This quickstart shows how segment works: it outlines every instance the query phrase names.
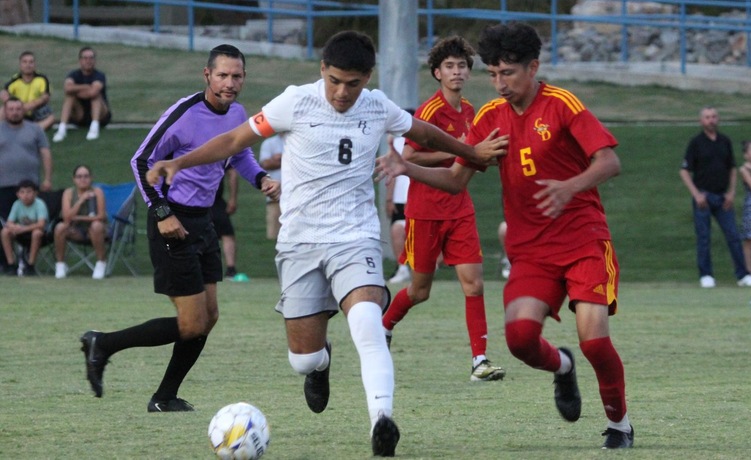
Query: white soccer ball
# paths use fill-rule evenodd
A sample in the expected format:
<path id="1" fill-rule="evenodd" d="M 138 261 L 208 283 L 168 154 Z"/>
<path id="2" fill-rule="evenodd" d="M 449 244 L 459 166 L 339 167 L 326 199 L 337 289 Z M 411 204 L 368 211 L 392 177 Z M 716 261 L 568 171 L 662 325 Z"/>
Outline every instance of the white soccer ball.
<path id="1" fill-rule="evenodd" d="M 224 460 L 254 460 L 260 458 L 268 448 L 270 441 L 270 432 L 265 416 L 259 409 L 252 405 L 244 402 L 240 402 L 225 406 L 216 413 L 209 424 L 208 433 L 212 448 L 217 456 Z"/>

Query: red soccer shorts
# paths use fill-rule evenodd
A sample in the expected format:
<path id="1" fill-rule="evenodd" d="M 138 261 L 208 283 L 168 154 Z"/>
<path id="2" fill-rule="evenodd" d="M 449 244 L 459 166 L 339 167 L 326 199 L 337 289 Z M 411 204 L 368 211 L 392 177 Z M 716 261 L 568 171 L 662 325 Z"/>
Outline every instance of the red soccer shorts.
<path id="1" fill-rule="evenodd" d="M 617 295 L 619 268 L 611 240 L 599 240 L 588 243 L 565 253 L 553 255 L 523 255 L 516 257 L 511 261 L 513 269 L 504 290 L 504 306 L 520 297 L 532 297 L 546 303 L 551 309 L 551 317 L 560 322 L 559 312 L 565 298 L 569 296 L 569 308 L 572 312 L 577 302 L 585 302 L 609 306 L 609 315 L 615 315 L 617 308 Z"/>
<path id="2" fill-rule="evenodd" d="M 474 214 L 462 218 L 447 220 L 424 220 L 407 218 L 406 223 L 406 236 L 405 247 L 399 259 L 400 263 L 408 263 L 417 273 L 434 273 L 439 255 L 443 252 L 443 259 L 444 263 L 451 266 L 463 264 L 471 264 L 482 263 L 483 258 Z"/>

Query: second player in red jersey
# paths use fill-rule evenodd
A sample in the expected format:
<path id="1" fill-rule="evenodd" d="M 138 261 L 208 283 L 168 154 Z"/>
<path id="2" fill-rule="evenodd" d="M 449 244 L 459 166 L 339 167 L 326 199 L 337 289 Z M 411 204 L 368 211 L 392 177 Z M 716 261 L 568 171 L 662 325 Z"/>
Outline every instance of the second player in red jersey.
<path id="1" fill-rule="evenodd" d="M 501 367 L 493 366 L 486 356 L 488 331 L 485 310 L 482 256 L 473 203 L 467 189 L 452 194 L 419 181 L 411 181 L 405 213 L 407 219 L 405 248 L 399 262 L 411 265 L 413 274 L 409 285 L 396 294 L 382 321 L 389 344 L 394 326 L 405 317 L 410 308 L 428 300 L 437 263 L 441 255 L 445 264 L 455 267 L 465 298 L 465 314 L 473 360 L 470 377 L 471 381 L 489 381 L 502 379 L 506 373 Z M 431 50 L 428 60 L 432 75 L 441 85 L 436 93 L 419 107 L 414 116 L 438 127 L 457 139 L 465 140 L 475 114 L 473 106 L 462 95 L 462 89 L 470 74 L 474 51 L 464 39 L 455 36 L 439 41 Z M 409 140 L 402 154 L 407 161 L 434 168 L 449 167 L 454 164 L 456 156 L 427 148 Z"/>

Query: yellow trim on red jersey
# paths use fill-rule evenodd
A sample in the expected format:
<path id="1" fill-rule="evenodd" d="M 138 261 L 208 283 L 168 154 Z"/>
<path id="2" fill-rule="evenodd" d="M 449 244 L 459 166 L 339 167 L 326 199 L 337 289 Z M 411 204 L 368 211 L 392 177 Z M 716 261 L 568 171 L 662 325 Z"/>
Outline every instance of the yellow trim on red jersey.
<path id="1" fill-rule="evenodd" d="M 424 107 L 420 115 L 420 119 L 427 121 L 431 119 L 435 113 L 438 110 L 445 105 L 442 99 L 436 96 L 433 100 L 428 102 Z"/>
<path id="2" fill-rule="evenodd" d="M 477 113 L 474 119 L 472 124 L 476 125 L 481 117 L 487 112 L 495 109 L 503 104 L 507 103 L 507 100 L 503 98 L 498 98 L 490 101 L 481 107 L 481 108 Z"/>
<path id="3" fill-rule="evenodd" d="M 546 85 L 542 92 L 542 96 L 555 97 L 563 101 L 568 108 L 575 114 L 578 114 L 586 109 L 583 103 L 572 93 L 564 89 L 552 86 Z"/>

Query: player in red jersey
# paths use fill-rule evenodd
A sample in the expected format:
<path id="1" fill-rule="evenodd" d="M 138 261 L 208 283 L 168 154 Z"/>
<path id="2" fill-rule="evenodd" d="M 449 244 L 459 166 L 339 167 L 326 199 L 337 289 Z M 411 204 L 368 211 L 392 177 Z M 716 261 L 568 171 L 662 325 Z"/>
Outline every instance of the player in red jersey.
<path id="1" fill-rule="evenodd" d="M 543 325 L 548 316 L 560 321 L 559 311 L 567 295 L 569 309 L 575 313 L 580 350 L 594 368 L 608 421 L 603 448 L 627 448 L 633 446 L 634 432 L 626 412 L 624 367 L 609 335 L 609 316 L 615 314 L 617 305 L 618 266 L 604 212 L 596 186 L 620 173 L 620 162 L 613 149 L 618 142 L 572 93 L 536 80 L 541 42 L 534 29 L 523 23 L 487 27 L 481 35 L 479 53 L 488 70 L 491 82 L 501 97 L 483 106 L 476 116 L 467 141 L 471 144 L 494 132 L 508 137 L 507 155 L 499 159 L 505 217 L 508 223 L 506 246 L 513 269 L 504 291 L 506 341 L 511 353 L 532 367 L 554 373 L 556 406 L 564 419 L 573 422 L 580 417 L 581 399 L 576 380 L 573 353 L 565 348 L 557 349 L 541 336 Z M 459 192 L 464 188 L 478 167 L 460 159 L 450 168 L 420 168 L 390 155 L 379 160 L 379 176 L 404 174 L 448 191 Z"/>
<path id="2" fill-rule="evenodd" d="M 487 326 L 485 311 L 482 256 L 473 203 L 466 188 L 457 194 L 451 194 L 417 181 L 411 181 L 405 210 L 407 238 L 399 263 L 409 263 L 413 271 L 410 284 L 398 292 L 383 317 L 382 321 L 389 344 L 394 326 L 405 317 L 411 307 L 428 300 L 438 258 L 442 253 L 444 263 L 454 266 L 465 297 L 465 314 L 473 360 L 470 376 L 471 381 L 489 381 L 502 379 L 505 375 L 503 368 L 492 365 L 486 356 Z M 472 104 L 462 96 L 463 86 L 469 78 L 475 51 L 462 37 L 454 36 L 439 41 L 430 51 L 428 61 L 432 75 L 440 83 L 440 89 L 417 109 L 415 116 L 438 127 L 458 139 L 465 139 L 475 114 Z M 453 154 L 427 149 L 408 139 L 402 154 L 407 161 L 430 167 L 450 167 L 456 158 Z"/>

